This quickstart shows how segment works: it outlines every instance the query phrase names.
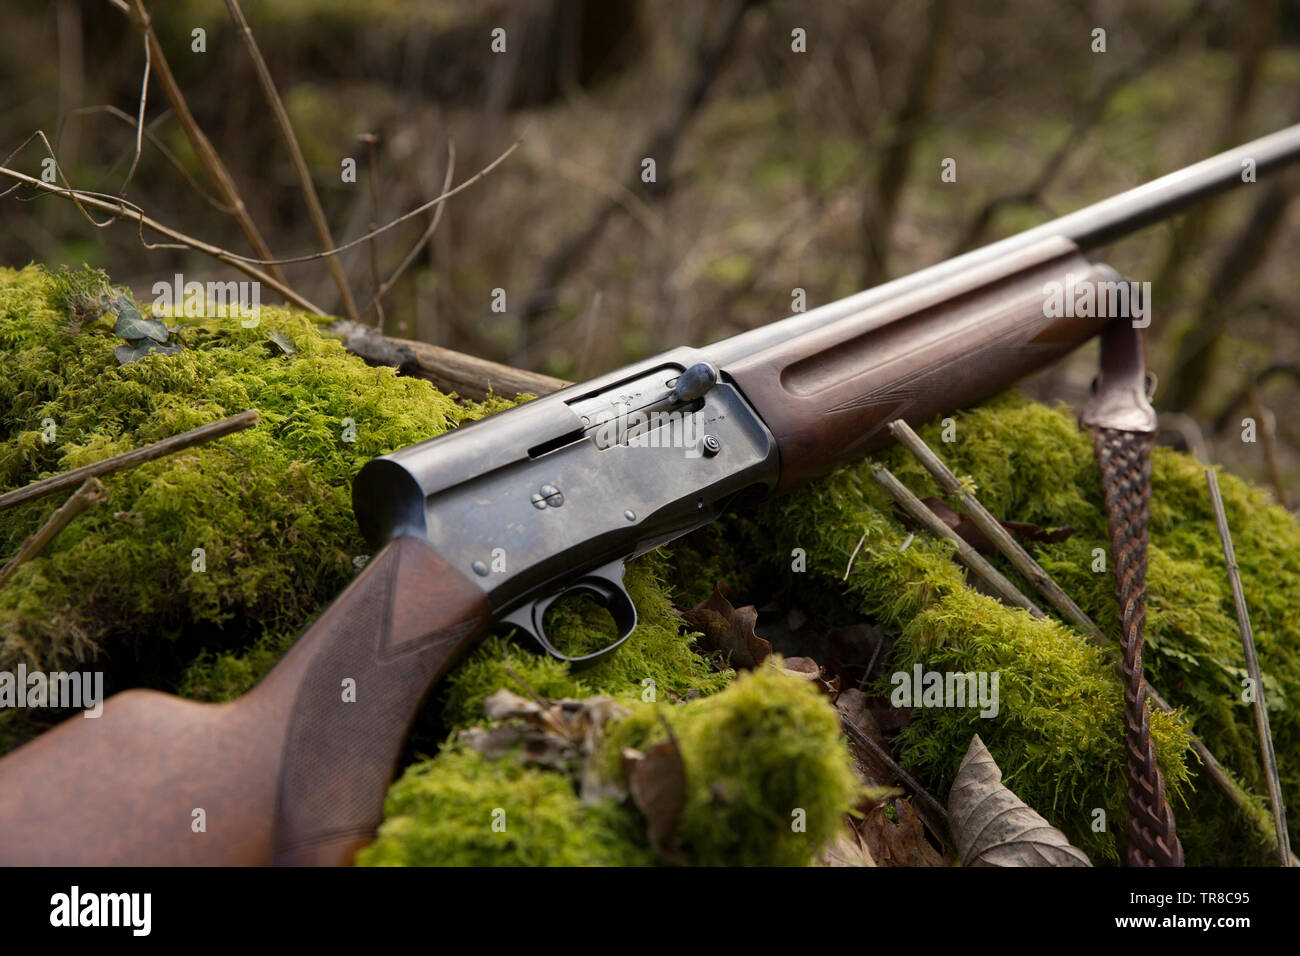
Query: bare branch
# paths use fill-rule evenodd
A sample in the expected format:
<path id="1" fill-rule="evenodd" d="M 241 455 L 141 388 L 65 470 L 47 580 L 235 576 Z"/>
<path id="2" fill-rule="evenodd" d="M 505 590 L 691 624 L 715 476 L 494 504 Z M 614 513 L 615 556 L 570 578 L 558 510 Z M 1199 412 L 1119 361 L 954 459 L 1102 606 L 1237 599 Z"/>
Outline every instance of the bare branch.
<path id="1" fill-rule="evenodd" d="M 1045 161 L 1029 185 L 992 198 L 977 213 L 961 236 L 948 252 L 950 258 L 975 246 L 994 218 L 1003 208 L 1016 205 L 1043 205 L 1042 195 L 1059 172 L 1065 161 L 1077 148 L 1080 140 L 1101 118 L 1109 102 L 1120 89 L 1141 76 L 1178 47 L 1188 32 L 1211 8 L 1210 0 L 1199 0 L 1185 17 L 1156 39 L 1149 49 L 1107 79 L 1093 96 L 1076 115 L 1071 127 L 1060 145 Z"/>
<path id="2" fill-rule="evenodd" d="M 247 263 L 245 259 L 216 246 L 175 230 L 145 215 L 139 207 L 120 197 L 55 186 L 0 164 L 0 174 L 16 181 L 16 185 L 25 184 L 51 195 L 56 195 L 74 202 L 95 226 L 103 228 L 119 217 L 138 222 L 140 242 L 148 249 L 188 247 L 207 254 L 227 264 L 273 289 L 289 302 L 317 315 L 326 315 L 325 311 L 271 275 Z M 151 243 L 144 239 L 143 228 L 148 228 L 173 240 L 173 243 Z M 111 217 L 102 224 L 91 217 L 85 206 L 108 212 Z M 17 186 L 0 193 L 1 198 Z"/>
<path id="3" fill-rule="evenodd" d="M 905 511 L 934 535 L 954 544 L 963 563 L 983 579 L 1004 601 L 1027 611 L 1035 618 L 1045 618 L 1044 613 L 951 528 L 940 519 L 914 494 L 883 466 L 878 465 L 873 468 L 873 477 L 883 486 Z"/>
<path id="4" fill-rule="evenodd" d="M 380 235 L 442 203 L 465 190 L 491 172 L 515 151 L 523 141 L 521 137 L 489 164 L 477 173 L 457 186 L 439 195 L 378 228 L 339 246 L 330 251 L 287 258 L 268 260 L 230 254 L 240 261 L 254 265 L 291 264 L 307 262 L 336 255 L 365 243 L 374 237 Z"/>
<path id="5" fill-rule="evenodd" d="M 227 205 L 215 196 L 196 180 L 161 138 L 154 133 L 151 127 L 156 126 L 160 117 L 156 117 L 151 123 L 144 126 L 143 134 L 150 142 L 197 193 L 214 208 L 226 215 L 233 214 L 233 207 Z M 98 105 L 73 109 L 62 115 L 55 135 L 55 148 L 61 143 L 64 127 L 70 117 L 95 113 L 103 113 L 121 120 L 134 128 L 136 120 L 128 114 L 114 105 Z"/>
<path id="6" fill-rule="evenodd" d="M 382 299 L 411 265 L 435 234 L 445 209 L 445 204 L 439 204 L 432 220 L 415 244 L 387 280 L 378 286 L 373 299 L 367 306 L 367 311 L 373 306 L 377 306 Z M 447 169 L 441 191 L 446 195 L 454 174 L 455 162 L 455 150 L 454 143 L 448 141 Z"/>
<path id="7" fill-rule="evenodd" d="M 25 540 L 15 557 L 0 569 L 0 587 L 16 572 L 21 564 L 37 556 L 80 514 L 104 500 L 108 491 L 96 477 L 90 477 L 84 481 L 75 493 L 59 508 L 52 515 L 41 528 Z"/>
<path id="8" fill-rule="evenodd" d="M 144 38 L 144 47 L 145 63 L 142 76 L 141 89 L 138 106 L 138 116 L 135 123 L 136 133 L 133 158 L 118 195 L 124 196 L 134 176 L 141 156 L 145 124 L 144 119 L 147 105 L 148 87 L 152 62 L 150 47 L 147 38 Z"/>
<path id="9" fill-rule="evenodd" d="M 1289 837 L 1279 772 L 1264 697 L 1264 687 L 1238 565 L 1214 468 L 1206 468 L 1205 474 L 1228 574 L 1248 671 L 1254 690 L 1253 708 L 1262 757 L 1268 781 L 1270 800 L 1272 806 L 1280 864 L 1285 867 L 1290 863 Z"/>
<path id="10" fill-rule="evenodd" d="M 332 235 L 298 140 L 269 70 L 241 8 L 236 0 L 226 0 L 226 5 L 243 38 L 253 63 L 265 97 L 284 139 L 323 252 L 327 253 L 326 261 L 338 292 L 343 310 L 350 320 L 359 321 L 356 305 L 341 264 L 333 254 L 335 250 Z"/>
<path id="11" fill-rule="evenodd" d="M 34 500 L 79 484 L 84 481 L 139 465 L 259 424 L 260 418 L 256 410 L 249 410 L 226 418 L 96 462 L 34 482 L 23 487 L 0 495 L 0 510 Z"/>
<path id="12" fill-rule="evenodd" d="M 172 72 L 142 0 L 112 0 L 115 6 L 127 15 L 139 32 L 145 37 L 150 49 L 154 75 L 159 82 L 198 158 L 226 203 L 232 208 L 234 217 L 254 253 L 270 266 L 270 272 L 280 285 L 286 284 L 284 274 L 271 262 L 273 254 L 251 218 L 232 177 L 215 149 L 196 121 Z"/>

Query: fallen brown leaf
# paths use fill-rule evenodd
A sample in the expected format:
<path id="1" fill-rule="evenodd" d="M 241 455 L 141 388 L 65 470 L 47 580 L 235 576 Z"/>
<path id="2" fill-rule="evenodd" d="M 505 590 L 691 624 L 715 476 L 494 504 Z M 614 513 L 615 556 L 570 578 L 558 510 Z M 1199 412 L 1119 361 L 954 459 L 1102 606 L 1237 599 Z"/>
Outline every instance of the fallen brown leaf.
<path id="1" fill-rule="evenodd" d="M 814 859 L 815 866 L 832 867 L 876 867 L 877 863 L 855 829 L 846 825 L 835 838 L 822 849 Z"/>
<path id="2" fill-rule="evenodd" d="M 628 782 L 629 793 L 647 821 L 647 836 L 653 849 L 665 860 L 682 865 L 687 862 L 676 843 L 677 831 L 686 802 L 686 781 L 684 764 L 674 741 L 668 740 L 643 753 L 631 748 L 625 749 L 621 755 Z"/>
<path id="3" fill-rule="evenodd" d="M 948 805 L 950 832 L 963 866 L 1027 867 L 1092 866 L 1086 855 L 1071 845 L 1066 837 L 1001 783 L 1001 772 L 978 735 L 974 735 L 950 791 Z"/>
<path id="4" fill-rule="evenodd" d="M 728 600 L 723 590 L 724 585 L 719 583 L 707 600 L 693 608 L 681 610 L 681 614 L 689 626 L 703 634 L 699 645 L 705 652 L 721 652 L 733 668 L 751 669 L 770 655 L 772 651 L 770 643 L 754 633 L 758 613 L 753 605 L 736 608 Z"/>
<path id="5" fill-rule="evenodd" d="M 863 843 L 879 866 L 947 866 L 941 855 L 926 838 L 924 827 L 908 800 L 892 799 L 885 804 L 894 808 L 896 820 L 891 820 L 883 807 L 877 807 L 867 814 L 858 827 Z"/>

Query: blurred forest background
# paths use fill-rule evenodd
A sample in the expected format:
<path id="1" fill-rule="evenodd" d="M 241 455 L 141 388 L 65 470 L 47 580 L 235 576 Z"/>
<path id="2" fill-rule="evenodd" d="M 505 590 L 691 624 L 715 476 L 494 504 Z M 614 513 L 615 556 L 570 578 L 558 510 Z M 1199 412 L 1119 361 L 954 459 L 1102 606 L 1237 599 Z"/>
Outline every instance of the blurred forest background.
<path id="1" fill-rule="evenodd" d="M 360 318 L 387 331 L 564 378 L 582 378 L 675 345 L 702 344 L 787 315 L 797 287 L 811 308 L 1027 227 L 1300 120 L 1300 3 L 1295 0 L 983 0 L 820 0 L 424 0 L 245 0 L 242 4 L 297 134 L 336 245 L 439 195 L 454 143 L 454 184 L 466 180 L 524 137 L 502 165 L 446 203 L 435 235 L 382 298 L 382 316 L 370 307 L 376 279 L 392 276 L 429 226 L 432 210 L 338 256 Z M 1098 257 L 1156 288 L 1148 348 L 1168 438 L 1300 500 L 1300 325 L 1298 176 L 1268 178 L 1100 252 Z M 118 195 L 132 166 L 146 45 L 130 14 L 140 0 L 7 0 L 0 42 L 0 152 L 6 154 L 43 129 L 73 186 Z M 322 249 L 289 155 L 240 32 L 223 0 L 145 0 L 166 65 L 241 194 L 256 232 L 277 258 L 311 254 Z M 95 230 L 70 202 L 24 189 L 0 198 L 0 265 L 91 263 L 149 302 L 154 281 L 246 278 L 197 251 L 144 249 L 131 222 Z M 125 195 L 156 220 L 238 254 L 255 255 L 248 228 L 236 222 L 162 85 L 163 64 L 153 56 L 142 151 Z M 1035 397 L 1080 402 L 1095 370 L 1095 344 L 1027 383 Z M 335 315 L 349 308 L 321 259 L 281 269 L 293 289 Z M 1276 445 L 1241 442 L 1242 417 L 1276 424 Z M 39 177 L 45 148 L 33 141 L 4 165 Z M 941 182 L 940 163 L 955 158 L 957 182 Z M 655 159 L 656 182 L 641 181 L 644 158 Z M 493 312 L 493 289 L 506 290 L 506 312 Z M 505 29 L 506 52 L 491 51 L 495 28 Z M 346 158 L 357 162 L 355 183 L 340 175 Z M 194 52 L 194 30 L 204 30 L 205 52 Z M 1094 52 L 1096 29 L 1105 30 L 1105 52 Z"/>

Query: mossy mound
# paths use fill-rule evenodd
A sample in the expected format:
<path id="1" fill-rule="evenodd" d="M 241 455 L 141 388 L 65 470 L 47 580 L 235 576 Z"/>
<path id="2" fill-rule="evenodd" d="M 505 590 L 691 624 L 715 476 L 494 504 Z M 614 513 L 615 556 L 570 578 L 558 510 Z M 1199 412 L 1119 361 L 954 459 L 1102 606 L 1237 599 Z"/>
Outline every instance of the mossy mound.
<path id="1" fill-rule="evenodd" d="M 972 710 L 921 709 L 902 735 L 903 753 L 942 792 L 950 782 L 973 732 L 979 732 L 1003 770 L 1005 783 L 1098 861 L 1117 859 L 1116 824 L 1124 819 L 1121 696 L 1107 655 L 1057 621 L 1039 621 L 969 589 L 948 545 L 920 534 L 901 552 L 908 533 L 894 515 L 889 498 L 863 463 L 842 469 L 813 488 L 768 504 L 755 519 L 767 541 L 777 542 L 779 577 L 805 594 L 812 582 L 824 601 L 882 622 L 900 634 L 891 670 L 1001 671 L 999 716 L 985 721 Z M 1201 774 L 1187 747 L 1192 730 L 1257 794 L 1264 793 L 1249 705 L 1242 702 L 1243 657 L 1225 570 L 1201 466 L 1188 457 L 1159 447 L 1154 453 L 1146 660 L 1149 680 L 1173 703 L 1186 708 L 1183 721 L 1155 711 L 1152 728 L 1190 864 L 1263 859 L 1255 832 L 1233 827 L 1231 844 L 1223 823 L 1240 817 Z M 1042 565 L 1107 633 L 1118 634 L 1118 611 L 1098 472 L 1089 440 L 1066 408 L 1048 408 L 1013 394 L 958 416 L 957 442 L 944 443 L 937 423 L 919 431 L 957 473 L 975 476 L 981 501 L 1000 517 L 1048 526 L 1072 525 L 1077 531 L 1067 542 L 1030 548 Z M 1291 598 L 1300 590 L 1300 527 L 1264 493 L 1225 473 L 1220 479 L 1266 679 L 1273 732 L 1288 802 L 1300 801 L 1300 724 L 1294 703 L 1300 690 L 1300 609 Z M 878 457 L 918 495 L 941 495 L 940 489 L 908 452 L 895 446 Z M 791 572 L 789 552 L 799 546 L 808 552 L 808 575 Z M 1110 832 L 1093 833 L 1093 809 L 1105 809 Z M 851 553 L 866 532 L 847 582 L 841 582 Z M 1096 548 L 1108 555 L 1105 572 L 1093 571 Z M 994 562 L 1032 595 L 1010 566 L 999 558 Z"/>
<path id="2" fill-rule="evenodd" d="M 525 766 L 514 758 L 489 759 L 450 743 L 437 757 L 413 765 L 391 786 L 378 839 L 358 855 L 358 866 L 532 865 L 537 866 L 646 865 L 655 861 L 634 809 L 608 800 L 584 807 L 568 775 Z"/>
<path id="3" fill-rule="evenodd" d="M 116 654 L 127 641 L 176 637 L 202 628 L 205 647 L 247 643 L 247 626 L 294 633 L 357 572 L 352 559 L 367 552 L 350 510 L 350 479 L 367 459 L 479 417 L 492 406 L 459 404 L 422 381 L 398 377 L 392 369 L 368 367 L 326 336 L 302 313 L 264 306 L 259 327 L 244 329 L 238 320 L 177 320 L 188 347 L 177 355 L 151 356 L 119 367 L 111 321 L 89 305 L 108 280 L 90 270 L 52 275 L 35 266 L 20 271 L 0 270 L 0 488 L 12 488 L 253 408 L 261 412 L 260 426 L 103 479 L 110 498 L 72 524 L 45 555 L 24 564 L 0 594 L 0 668 L 24 658 L 32 667 L 55 668 L 108 651 Z M 63 502 L 61 495 L 7 511 L 0 526 L 0 553 L 9 554 Z M 267 339 L 273 332 L 288 338 L 297 354 L 280 356 Z"/>
<path id="4" fill-rule="evenodd" d="M 740 677 L 723 692 L 681 705 L 635 704 L 635 713 L 607 727 L 605 766 L 609 775 L 620 774 L 618 756 L 626 746 L 647 749 L 666 739 L 670 726 L 685 768 L 686 795 L 676 842 L 685 859 L 697 865 L 805 865 L 834 833 L 858 796 L 859 784 L 851 768 L 835 712 L 810 682 L 785 675 L 770 665 Z M 646 841 L 644 820 L 628 803 L 607 799 L 583 806 L 567 774 L 522 766 L 516 754 L 493 760 L 451 742 L 438 756 L 412 765 L 390 791 L 380 837 L 358 857 L 361 865 L 469 864 L 516 865 L 648 864 L 657 860 Z"/>
<path id="5" fill-rule="evenodd" d="M 835 833 L 859 794 L 860 782 L 848 764 L 838 716 L 812 682 L 783 674 L 771 660 L 753 671 L 744 673 L 724 692 L 676 707 L 644 706 L 612 729 L 608 744 L 611 757 L 627 746 L 644 751 L 668 738 L 669 726 L 684 761 L 688 790 L 678 836 L 689 860 L 702 865 L 804 865 Z"/>

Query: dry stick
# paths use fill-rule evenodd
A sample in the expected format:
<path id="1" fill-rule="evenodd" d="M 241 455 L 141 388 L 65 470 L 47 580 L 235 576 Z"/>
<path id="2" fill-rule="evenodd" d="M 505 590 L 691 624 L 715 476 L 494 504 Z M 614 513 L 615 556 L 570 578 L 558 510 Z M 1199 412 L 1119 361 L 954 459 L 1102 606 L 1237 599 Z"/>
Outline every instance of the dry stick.
<path id="1" fill-rule="evenodd" d="M 841 581 L 847 581 L 854 562 L 864 543 L 867 533 L 865 530 L 857 543 L 847 563 L 845 571 Z"/>
<path id="2" fill-rule="evenodd" d="M 1057 584 L 1011 536 L 1001 524 L 962 484 L 943 462 L 903 420 L 899 419 L 890 423 L 889 428 L 895 439 L 907 448 L 947 491 L 960 498 L 973 522 L 998 548 L 1033 586 L 1068 619 L 1094 638 L 1105 640 L 1105 635 Z"/>
<path id="3" fill-rule="evenodd" d="M 868 751 L 894 774 L 912 794 L 919 804 L 920 813 L 932 832 L 943 841 L 948 842 L 948 815 L 944 807 L 914 778 L 910 775 L 894 760 L 890 754 L 842 714 L 840 723 L 850 738 Z M 938 819 L 932 819 L 930 815 Z"/>
<path id="4" fill-rule="evenodd" d="M 741 25 L 747 13 L 759 4 L 760 0 L 735 0 L 721 15 L 719 28 L 706 36 L 691 58 L 694 66 L 691 76 L 676 95 L 668 116 L 644 141 L 634 155 L 639 157 L 655 157 L 661 175 L 666 174 L 687 127 L 698 114 L 722 68 L 744 33 Z M 579 230 L 565 238 L 541 265 L 538 277 L 525 301 L 523 313 L 526 328 L 552 307 L 557 290 L 595 244 L 617 211 L 625 208 L 622 195 L 605 193 L 602 201 L 589 212 L 587 221 Z M 671 188 L 671 180 L 656 184 L 656 192 L 660 195 Z M 534 335 L 525 336 L 521 352 Z M 639 179 L 633 185 L 640 187 Z"/>
<path id="5" fill-rule="evenodd" d="M 1274 425 L 1275 418 L 1264 406 L 1254 378 L 1248 380 L 1247 393 L 1263 442 L 1266 462 L 1271 480 L 1279 502 L 1284 508 L 1289 508 L 1288 494 L 1283 478 L 1277 453 L 1276 433 Z"/>
<path id="6" fill-rule="evenodd" d="M 428 380 L 444 391 L 453 391 L 462 396 L 478 399 L 486 397 L 489 389 L 496 395 L 508 395 L 529 393 L 540 396 L 552 393 L 572 383 L 564 380 L 494 362 L 427 343 L 397 338 L 386 339 L 414 359 L 414 366 L 407 374 Z"/>
<path id="7" fill-rule="evenodd" d="M 1099 642 L 1112 648 L 1117 645 L 1068 596 L 1025 550 L 960 482 L 944 463 L 904 421 L 898 419 L 890 425 L 891 432 L 945 488 L 961 497 L 972 520 L 998 547 L 1002 554 L 1066 617 Z M 1260 826 L 1261 834 L 1274 844 L 1277 836 L 1258 816 L 1250 794 L 1231 777 L 1201 739 L 1193 737 L 1191 746 L 1203 763 L 1207 777 L 1243 812 L 1246 818 Z M 1148 697 L 1157 708 L 1166 713 L 1174 714 L 1174 708 L 1148 683 Z M 1292 855 L 1293 862 L 1300 866 L 1300 859 Z"/>
<path id="8" fill-rule="evenodd" d="M 1205 473 L 1228 573 L 1249 675 L 1254 688 L 1254 711 L 1256 727 L 1269 782 L 1269 792 L 1277 839 L 1277 850 L 1282 867 L 1288 865 L 1290 856 L 1289 837 L 1277 761 L 1265 706 L 1264 689 L 1252 629 L 1246 604 L 1239 570 L 1215 471 L 1208 467 Z"/>
<path id="9" fill-rule="evenodd" d="M 205 253 L 268 285 L 283 296 L 287 301 L 315 314 L 324 316 L 324 311 L 288 286 L 256 268 L 260 265 L 272 266 L 306 262 L 333 256 L 359 245 L 440 204 L 468 188 L 505 161 L 520 145 L 522 137 L 485 167 L 459 185 L 398 217 L 381 227 L 329 251 L 294 257 L 266 260 L 243 256 L 202 241 L 164 225 L 146 216 L 136 204 L 122 198 L 73 188 L 68 184 L 61 188 L 0 164 L 0 174 L 37 189 L 72 201 L 95 226 L 101 228 L 108 223 L 98 223 L 82 208 L 83 204 L 108 212 L 115 218 L 128 218 L 139 223 L 141 244 L 147 249 L 188 247 Z M 144 226 L 176 241 L 179 245 L 151 244 L 143 239 Z M 40 130 L 30 138 L 45 137 Z M 18 187 L 0 193 L 0 198 Z"/>
<path id="10" fill-rule="evenodd" d="M 273 263 L 282 265 L 302 263 L 335 256 L 343 252 L 364 244 L 401 224 L 418 216 L 464 191 L 498 167 L 519 147 L 523 140 L 522 136 L 490 163 L 475 174 L 458 185 L 397 217 L 372 232 L 368 232 L 331 250 L 304 255 L 276 259 Z M 251 257 L 239 257 L 231 256 L 251 264 L 269 264 Z"/>
<path id="11" fill-rule="evenodd" d="M 446 207 L 446 203 L 439 203 L 430 223 L 417 241 L 388 279 L 378 286 L 373 301 L 366 307 L 378 306 L 382 299 L 411 265 L 436 232 Z M 449 140 L 447 168 L 441 192 L 444 196 L 450 190 L 455 168 L 455 146 Z"/>
<path id="12" fill-rule="evenodd" d="M 286 111 L 275 87 L 273 79 L 237 0 L 226 0 L 226 4 L 243 37 L 254 64 L 261 87 L 284 138 L 317 235 L 324 251 L 334 252 L 334 242 L 302 152 Z M 327 264 L 339 293 L 346 316 L 353 321 L 360 321 L 355 302 L 338 258 L 330 254 L 327 258 Z"/>
<path id="13" fill-rule="evenodd" d="M 143 228 L 148 228 L 182 245 L 207 254 L 227 264 L 273 289 L 289 302 L 316 315 L 325 315 L 324 310 L 296 292 L 289 286 L 226 250 L 173 229 L 147 216 L 129 201 L 114 197 L 108 197 L 82 190 L 59 187 L 1 165 L 0 174 L 44 192 L 110 213 L 115 218 L 129 219 L 138 223 L 141 228 L 141 241 L 146 248 L 159 248 L 160 244 L 151 244 L 143 239 Z"/>
<path id="14" fill-rule="evenodd" d="M 232 214 L 253 251 L 260 259 L 273 260 L 273 254 L 251 218 L 232 177 L 213 146 L 197 123 L 171 70 L 142 0 L 131 0 L 129 5 L 123 0 L 114 0 L 114 5 L 125 12 L 140 33 L 146 38 L 152 57 L 152 71 L 176 113 L 179 122 L 198 158 L 225 202 L 233 210 Z M 268 283 L 283 295 L 281 288 L 286 281 L 282 271 L 273 265 L 268 269 L 279 285 Z"/>
<path id="15" fill-rule="evenodd" d="M 151 52 L 147 37 L 144 42 L 145 63 L 143 73 L 138 108 L 138 117 L 134 125 L 136 130 L 133 158 L 118 195 L 124 196 L 137 170 L 142 151 L 147 103 L 149 78 L 151 70 Z"/>
<path id="16" fill-rule="evenodd" d="M 372 233 L 378 228 L 378 192 L 376 180 L 376 163 L 378 136 L 373 133 L 364 133 L 357 139 L 367 147 L 368 154 L 367 173 L 368 189 L 371 214 L 368 228 Z M 368 243 L 369 259 L 374 297 L 367 311 L 372 306 L 377 314 L 375 328 L 382 331 L 384 326 L 385 316 L 379 294 L 380 285 L 377 242 L 374 238 Z"/>
<path id="17" fill-rule="evenodd" d="M 46 522 L 39 530 L 25 540 L 15 557 L 0 569 L 0 588 L 12 576 L 21 564 L 39 555 L 61 532 L 69 523 L 86 510 L 104 500 L 108 491 L 96 477 L 89 477 L 78 489 Z"/>
<path id="18" fill-rule="evenodd" d="M 226 418 L 161 440 L 152 444 L 40 480 L 0 495 L 0 510 L 28 502 L 76 485 L 87 479 L 123 470 L 224 436 L 258 424 L 260 420 L 257 410 L 249 410 Z"/>
<path id="19" fill-rule="evenodd" d="M 211 194 L 180 161 L 167 145 L 153 130 L 159 120 L 167 116 L 166 110 L 143 128 L 143 134 L 191 188 L 211 206 L 223 214 L 232 214 L 233 209 Z M 89 114 L 102 113 L 123 121 L 134 128 L 136 120 L 122 110 L 110 104 L 75 108 L 61 115 L 55 138 L 55 146 L 60 149 L 65 125 L 70 118 Z M 110 169 L 108 175 L 122 162 L 120 158 Z"/>
<path id="20" fill-rule="evenodd" d="M 1027 610 L 1035 618 L 1045 618 L 1044 613 L 951 528 L 933 513 L 930 509 L 883 466 L 877 464 L 873 469 L 873 476 L 910 515 L 934 535 L 952 542 L 963 562 L 990 585 L 1004 601 Z"/>

